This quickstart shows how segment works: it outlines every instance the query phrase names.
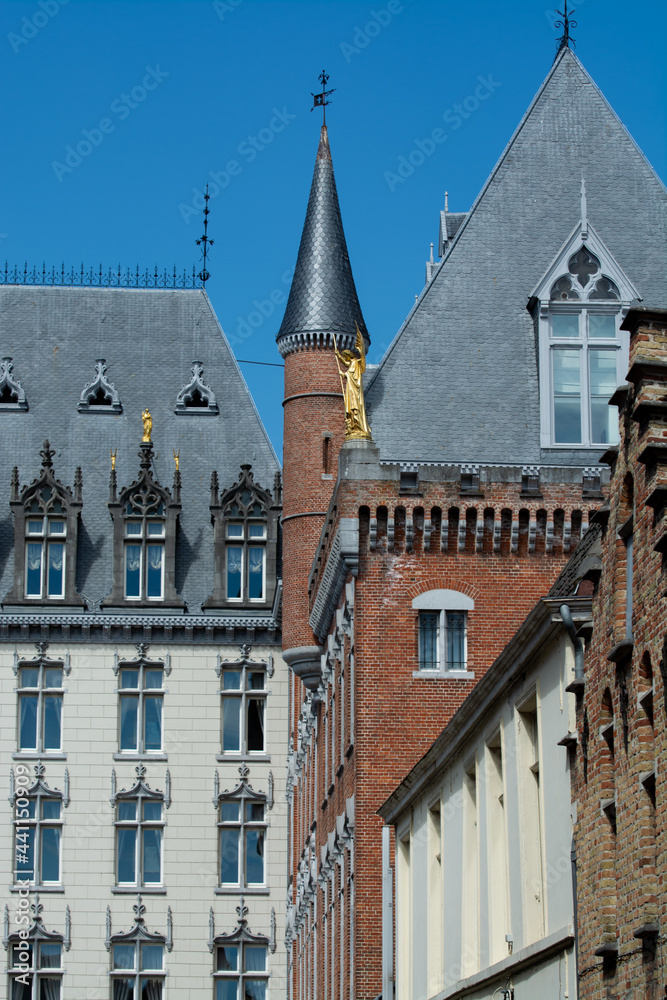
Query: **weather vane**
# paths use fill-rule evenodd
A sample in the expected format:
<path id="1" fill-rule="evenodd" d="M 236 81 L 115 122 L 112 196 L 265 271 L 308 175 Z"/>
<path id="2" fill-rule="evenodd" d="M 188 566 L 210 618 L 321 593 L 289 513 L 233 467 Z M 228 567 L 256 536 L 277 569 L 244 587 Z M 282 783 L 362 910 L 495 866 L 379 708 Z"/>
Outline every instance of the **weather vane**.
<path id="1" fill-rule="evenodd" d="M 201 281 L 204 287 L 206 282 L 210 277 L 207 267 L 208 248 L 214 244 L 214 240 L 208 238 L 207 234 L 208 222 L 208 216 L 210 212 L 208 205 L 210 199 L 209 190 L 209 186 L 207 183 L 204 197 L 205 205 L 203 212 L 204 216 L 204 233 L 202 237 L 196 240 L 197 246 L 203 246 L 202 254 L 203 260 L 203 266 L 201 271 L 199 272 L 198 277 Z"/>
<path id="2" fill-rule="evenodd" d="M 318 78 L 322 85 L 322 91 L 317 94 L 311 92 L 314 102 L 310 110 L 312 111 L 317 107 L 322 107 L 323 111 L 323 125 L 326 126 L 326 106 L 332 103 L 326 98 L 333 93 L 335 89 L 326 90 L 326 85 L 329 79 L 329 78 L 324 69 Z"/>
<path id="3" fill-rule="evenodd" d="M 568 7 L 567 0 L 564 0 L 564 12 L 556 10 L 562 19 L 554 22 L 554 28 L 563 28 L 563 35 L 557 40 L 557 50 L 558 54 L 564 48 L 569 47 L 570 40 L 574 49 L 576 41 L 570 37 L 570 28 L 577 28 L 577 22 L 571 19 L 570 15 L 574 13 L 574 8 L 568 13 Z"/>

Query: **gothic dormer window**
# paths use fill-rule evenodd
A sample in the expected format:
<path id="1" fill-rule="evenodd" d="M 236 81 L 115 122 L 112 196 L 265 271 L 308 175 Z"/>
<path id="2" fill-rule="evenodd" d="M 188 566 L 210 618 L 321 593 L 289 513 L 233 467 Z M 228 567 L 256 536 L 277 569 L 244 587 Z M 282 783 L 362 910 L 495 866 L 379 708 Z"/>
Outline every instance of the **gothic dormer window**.
<path id="1" fill-rule="evenodd" d="M 71 944 L 71 920 L 69 906 L 65 907 L 65 934 L 46 930 L 41 915 L 43 907 L 37 894 L 29 908 L 33 921 L 31 927 L 23 929 L 23 920 L 29 915 L 24 908 L 17 909 L 16 918 L 21 914 L 21 921 L 15 918 L 14 925 L 21 924 L 21 929 L 8 935 L 4 945 L 9 949 L 8 968 L 11 1000 L 62 1000 L 63 952 L 69 951 Z M 5 922 L 8 923 L 8 906 L 5 910 Z"/>
<path id="2" fill-rule="evenodd" d="M 192 361 L 192 379 L 181 388 L 176 400 L 175 413 L 179 414 L 206 415 L 216 415 L 220 412 L 212 389 L 203 380 L 204 371 L 201 361 Z"/>
<path id="3" fill-rule="evenodd" d="M 597 448 L 618 441 L 617 414 L 607 403 L 616 388 L 624 379 L 627 366 L 628 341 L 619 328 L 631 301 L 639 297 L 638 293 L 586 219 L 586 198 L 582 189 L 582 219 L 558 256 L 533 292 L 530 303 L 535 312 L 539 335 L 539 352 L 542 446 L 550 448 Z"/>
<path id="4" fill-rule="evenodd" d="M 208 945 L 214 956 L 213 978 L 215 1000 L 230 1000 L 243 997 L 255 1000 L 264 1000 L 268 995 L 268 952 L 276 949 L 269 938 L 252 933 L 248 926 L 247 918 L 248 908 L 241 897 L 240 905 L 236 907 L 238 918 L 236 930 L 228 934 L 214 935 L 213 911 L 211 910 L 210 921 L 211 937 Z"/>
<path id="5" fill-rule="evenodd" d="M 173 936 L 171 907 L 167 907 L 167 935 L 148 931 L 144 917 L 146 908 L 143 904 L 140 894 L 134 907 L 135 921 L 131 931 L 111 935 L 111 911 L 107 906 L 107 936 L 105 944 L 112 957 L 111 969 L 112 995 L 113 1000 L 134 1000 L 138 998 L 145 1000 L 162 1000 L 166 973 L 165 952 L 171 952 Z"/>
<path id="6" fill-rule="evenodd" d="M 13 375 L 13 359 L 10 357 L 4 357 L 0 363 L 0 411 L 27 411 L 28 407 L 25 392 L 21 384 Z"/>
<path id="7" fill-rule="evenodd" d="M 10 505 L 14 515 L 15 539 L 15 560 L 14 587 L 6 599 L 6 604 L 21 604 L 46 603 L 64 606 L 82 606 L 83 598 L 76 592 L 75 583 L 77 538 L 80 511 L 82 507 L 82 477 L 80 468 L 76 469 L 73 492 L 56 479 L 52 460 L 55 453 L 47 440 L 40 454 L 42 459 L 41 474 L 28 487 L 20 488 L 18 468 L 13 468 Z"/>
<path id="8" fill-rule="evenodd" d="M 107 378 L 107 369 L 105 359 L 98 359 L 95 363 L 95 378 L 83 387 L 78 408 L 79 412 L 85 413 L 118 414 L 122 412 L 122 407 L 118 392 L 115 387 Z"/>
<path id="9" fill-rule="evenodd" d="M 118 492 L 116 482 L 116 470 L 112 468 L 109 506 L 114 528 L 114 565 L 112 593 L 103 602 L 103 606 L 144 607 L 156 606 L 183 608 L 184 602 L 178 597 L 175 587 L 175 552 L 177 523 L 180 510 L 180 472 L 176 469 L 173 493 L 160 485 L 153 473 L 153 446 L 151 441 L 142 441 L 140 453 L 140 473 L 136 482 Z"/>
<path id="10" fill-rule="evenodd" d="M 214 529 L 215 559 L 215 591 L 203 606 L 207 608 L 246 606 L 268 609 L 272 607 L 276 586 L 276 570 L 278 531 L 280 511 L 280 487 L 277 479 L 273 496 L 254 482 L 250 465 L 242 465 L 240 479 L 232 488 L 220 494 L 217 473 L 213 473 L 211 485 L 212 498 L 210 507 Z"/>
<path id="11" fill-rule="evenodd" d="M 233 790 L 220 792 L 218 788 L 218 775 L 216 771 L 214 803 L 218 811 L 220 892 L 239 891 L 263 891 L 266 887 L 265 843 L 267 827 L 267 810 L 273 803 L 264 793 L 255 791 L 248 782 L 249 768 L 244 764 L 238 769 L 242 780 Z"/>

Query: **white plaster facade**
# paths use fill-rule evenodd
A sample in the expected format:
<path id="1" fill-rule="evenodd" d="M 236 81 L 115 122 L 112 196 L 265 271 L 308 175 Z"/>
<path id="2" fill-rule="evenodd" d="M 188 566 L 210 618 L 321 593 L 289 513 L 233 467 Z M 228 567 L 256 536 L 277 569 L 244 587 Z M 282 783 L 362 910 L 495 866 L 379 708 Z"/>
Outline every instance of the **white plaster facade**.
<path id="1" fill-rule="evenodd" d="M 288 701 L 288 673 L 277 646 L 252 645 L 240 653 L 238 645 L 150 644 L 145 655 L 152 661 L 168 664 L 164 678 L 162 752 L 119 753 L 119 697 L 118 660 L 137 660 L 136 645 L 52 643 L 44 655 L 72 666 L 63 679 L 62 724 L 62 753 L 17 753 L 17 664 L 37 657 L 34 643 L 0 645 L 0 670 L 2 839 L 0 853 L 6 902 L 5 931 L 15 932 L 20 897 L 14 883 L 14 807 L 8 802 L 19 765 L 28 765 L 34 782 L 34 765 L 44 764 L 43 782 L 53 789 L 64 790 L 68 770 L 69 804 L 62 809 L 61 882 L 39 888 L 43 927 L 64 935 L 69 907 L 71 947 L 63 951 L 62 1000 L 90 1000 L 114 997 L 110 974 L 113 950 L 106 950 L 108 906 L 112 935 L 133 930 L 137 892 L 141 892 L 146 930 L 165 936 L 163 998 L 216 997 L 213 977 L 215 952 L 209 949 L 212 910 L 215 935 L 231 934 L 239 927 L 237 910 L 244 895 L 248 930 L 267 939 L 268 999 L 286 996 L 286 964 L 283 946 L 287 863 L 287 807 L 285 789 Z M 169 791 L 171 802 L 163 812 L 162 877 L 159 887 L 117 888 L 112 772 L 116 772 L 116 792 L 135 786 L 139 764 L 146 768 L 143 780 L 152 790 Z M 241 781 L 238 768 L 248 767 L 246 782 L 254 791 L 266 794 L 265 886 L 221 888 L 216 791 L 233 790 Z M 221 665 L 244 657 L 266 666 L 265 753 L 221 754 Z M 1 1000 L 12 998 L 8 969 L 10 952 L 5 951 L 0 988 Z"/>
<path id="2" fill-rule="evenodd" d="M 574 652 L 559 615 L 559 600 L 541 600 L 432 747 L 379 811 L 395 831 L 395 915 L 387 895 L 382 913 L 385 943 L 395 935 L 395 1000 L 448 1000 L 460 997 L 483 1000 L 504 996 L 520 1000 L 548 997 L 557 1000 L 576 997 L 576 982 L 569 754 L 565 740 L 574 730 L 575 695 L 565 690 L 574 677 Z M 577 625 L 587 618 L 591 603 L 582 597 L 568 600 Z"/>

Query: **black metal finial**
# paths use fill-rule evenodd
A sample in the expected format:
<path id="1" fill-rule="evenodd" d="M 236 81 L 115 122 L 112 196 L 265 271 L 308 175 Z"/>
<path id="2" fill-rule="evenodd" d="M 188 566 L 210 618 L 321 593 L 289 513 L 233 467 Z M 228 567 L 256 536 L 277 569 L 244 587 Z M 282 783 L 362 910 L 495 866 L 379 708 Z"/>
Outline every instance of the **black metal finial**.
<path id="1" fill-rule="evenodd" d="M 577 22 L 571 19 L 571 15 L 576 11 L 573 9 L 568 12 L 568 5 L 567 0 L 564 0 L 564 12 L 556 10 L 562 19 L 554 22 L 554 28 L 563 28 L 563 35 L 557 40 L 557 55 L 563 49 L 569 47 L 571 41 L 573 49 L 575 46 L 575 41 L 570 35 L 570 28 L 577 28 Z"/>
<path id="2" fill-rule="evenodd" d="M 214 240 L 208 238 L 207 234 L 209 209 L 208 204 L 210 199 L 209 190 L 209 186 L 207 183 L 204 197 L 205 205 L 203 212 L 204 216 L 204 232 L 202 237 L 196 240 L 197 246 L 203 246 L 202 252 L 203 262 L 202 270 L 198 273 L 198 277 L 201 281 L 204 287 L 206 282 L 210 277 L 207 267 L 208 248 L 214 244 Z"/>
<path id="3" fill-rule="evenodd" d="M 326 106 L 332 103 L 326 98 L 333 93 L 335 89 L 326 90 L 326 85 L 329 79 L 329 78 L 324 69 L 318 78 L 322 85 L 322 91 L 317 94 L 311 92 L 314 102 L 310 110 L 312 111 L 317 107 L 322 107 L 323 111 L 323 125 L 326 126 Z"/>

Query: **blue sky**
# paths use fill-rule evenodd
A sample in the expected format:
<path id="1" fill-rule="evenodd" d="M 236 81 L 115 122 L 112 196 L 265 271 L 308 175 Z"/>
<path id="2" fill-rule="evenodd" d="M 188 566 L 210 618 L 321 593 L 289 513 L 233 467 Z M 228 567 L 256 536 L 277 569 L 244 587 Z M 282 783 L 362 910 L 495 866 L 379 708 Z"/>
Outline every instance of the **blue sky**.
<path id="1" fill-rule="evenodd" d="M 379 0 L 375 3 L 261 0 L 6 0 L 0 3 L 0 72 L 3 154 L 0 169 L 0 260 L 13 264 L 87 265 L 191 268 L 200 261 L 194 241 L 202 232 L 199 197 L 208 179 L 212 192 L 209 236 L 213 237 L 208 294 L 239 359 L 281 363 L 274 344 L 299 244 L 322 114 L 308 111 L 323 67 L 335 92 L 328 113 L 330 140 L 350 255 L 361 304 L 372 340 L 371 361 L 379 360 L 423 286 L 430 241 L 437 242 L 439 212 L 448 189 L 450 211 L 468 210 L 552 63 L 556 37 L 554 3 L 517 0 L 510 6 L 487 0 Z M 666 175 L 665 107 L 667 6 L 662 0 L 579 0 L 574 17 L 577 54 L 662 178 Z M 240 365 L 278 452 L 282 435 L 282 373 L 279 367 Z M 397 180 L 399 163 L 445 121 L 446 138 L 410 176 Z M 487 85 L 483 102 L 473 99 L 481 80 Z"/>

